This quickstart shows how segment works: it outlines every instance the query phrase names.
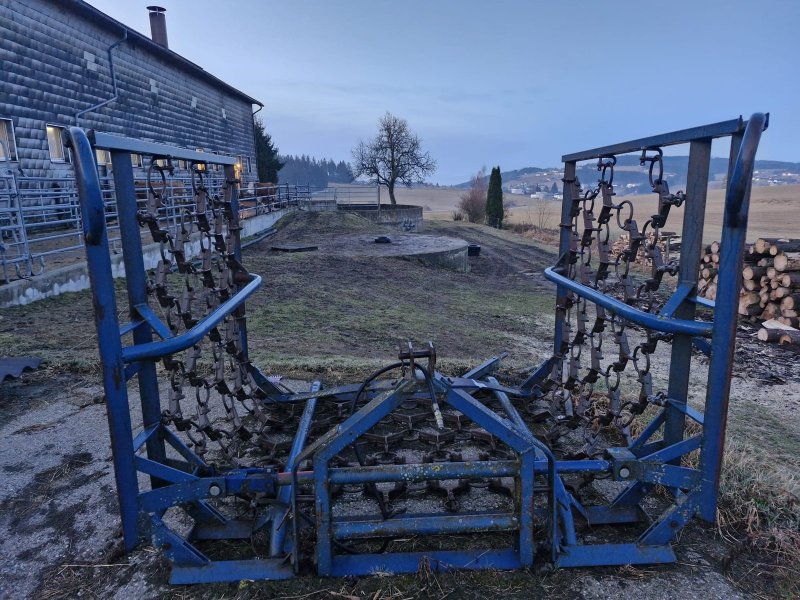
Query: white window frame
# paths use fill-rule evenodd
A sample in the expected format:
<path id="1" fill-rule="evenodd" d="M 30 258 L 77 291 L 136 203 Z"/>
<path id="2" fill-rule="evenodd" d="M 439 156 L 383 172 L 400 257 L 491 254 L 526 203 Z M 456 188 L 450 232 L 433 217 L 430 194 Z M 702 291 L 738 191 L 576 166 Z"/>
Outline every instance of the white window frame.
<path id="1" fill-rule="evenodd" d="M 48 144 L 50 160 L 53 163 L 70 163 L 70 158 L 68 150 L 65 145 L 64 135 L 65 127 L 50 123 L 46 123 L 46 133 Z M 58 131 L 58 142 L 60 145 L 61 156 L 54 156 L 53 150 L 54 150 L 50 134 L 50 129 Z"/>
<path id="2" fill-rule="evenodd" d="M 3 152 L 8 154 L 1 162 L 18 162 L 18 156 L 17 147 L 14 129 L 14 125 L 12 119 L 6 118 L 0 118 L 0 126 L 3 130 L 0 134 L 0 141 L 4 142 L 5 149 Z"/>
<path id="3" fill-rule="evenodd" d="M 133 153 L 131 155 L 131 162 L 133 167 L 135 167 L 139 168 L 143 166 L 143 159 L 141 154 Z"/>

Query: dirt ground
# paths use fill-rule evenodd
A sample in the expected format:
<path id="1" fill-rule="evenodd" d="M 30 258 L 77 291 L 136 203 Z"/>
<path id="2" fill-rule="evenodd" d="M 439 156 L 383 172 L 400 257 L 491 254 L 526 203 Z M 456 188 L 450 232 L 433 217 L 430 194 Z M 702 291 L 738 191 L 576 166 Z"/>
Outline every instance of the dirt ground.
<path id="1" fill-rule="evenodd" d="M 776 530 L 766 520 L 770 513 L 762 503 L 798 508 L 797 474 L 800 470 L 800 390 L 798 356 L 756 343 L 751 328 L 742 327 L 732 392 L 728 446 L 734 450 L 725 471 L 728 502 L 752 503 L 752 531 L 743 525 L 708 527 L 692 522 L 675 545 L 678 563 L 663 566 L 504 572 L 498 571 L 334 579 L 306 577 L 286 582 L 245 582 L 191 587 L 169 586 L 167 565 L 155 550 L 145 546 L 128 555 L 121 552 L 117 504 L 89 293 L 78 292 L 0 313 L 0 340 L 5 354 L 43 356 L 46 366 L 0 388 L 0 598 L 314 598 L 606 598 L 790 598 L 798 590 L 797 565 L 783 563 L 774 548 L 784 548 Z M 426 223 L 426 234 L 455 236 L 482 246 L 481 256 L 470 259 L 470 273 L 442 271 L 399 258 L 333 257 L 318 253 L 283 254 L 270 251 L 272 243 L 296 239 L 310 223 L 298 220 L 245 252 L 245 266 L 264 277 L 264 286 L 247 305 L 251 355 L 266 372 L 308 381 L 319 377 L 326 384 L 357 380 L 394 357 L 399 340 L 435 341 L 445 373 L 456 373 L 502 351 L 510 351 L 503 375 L 516 378 L 548 355 L 551 345 L 553 288 L 540 274 L 553 260 L 553 252 L 539 242 L 479 226 L 444 222 Z M 374 232 L 361 221 L 342 223 L 320 215 L 312 225 L 320 231 Z M 694 358 L 692 405 L 702 406 L 707 360 Z M 138 396 L 133 386 L 130 391 L 134 427 L 140 426 Z M 773 536 L 761 545 L 752 542 L 761 530 Z M 740 507 L 724 505 L 723 514 L 733 519 Z M 662 383 L 667 372 L 657 368 L 653 376 Z M 778 499 L 764 496 L 764 489 L 774 489 Z M 775 514 L 775 523 L 786 523 L 786 514 Z"/>

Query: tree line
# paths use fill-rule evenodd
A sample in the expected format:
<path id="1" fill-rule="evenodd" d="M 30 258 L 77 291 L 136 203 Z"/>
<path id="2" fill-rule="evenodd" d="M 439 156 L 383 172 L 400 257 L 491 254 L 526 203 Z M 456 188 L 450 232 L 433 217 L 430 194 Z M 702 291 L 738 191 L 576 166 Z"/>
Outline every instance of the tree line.
<path id="1" fill-rule="evenodd" d="M 308 184 L 315 188 L 325 188 L 330 183 L 350 183 L 355 179 L 350 165 L 344 161 L 335 162 L 331 159 L 318 159 L 305 155 L 281 155 L 278 148 L 274 144 L 261 119 L 255 118 L 255 139 L 257 159 L 258 175 L 259 182 L 299 184 Z"/>
<path id="2" fill-rule="evenodd" d="M 293 184 L 307 184 L 315 188 L 325 188 L 330 183 L 349 183 L 353 181 L 353 174 L 349 165 L 344 161 L 336 162 L 330 159 L 319 159 L 305 155 L 298 156 L 286 155 L 279 158 L 283 165 L 279 173 L 279 182 Z"/>

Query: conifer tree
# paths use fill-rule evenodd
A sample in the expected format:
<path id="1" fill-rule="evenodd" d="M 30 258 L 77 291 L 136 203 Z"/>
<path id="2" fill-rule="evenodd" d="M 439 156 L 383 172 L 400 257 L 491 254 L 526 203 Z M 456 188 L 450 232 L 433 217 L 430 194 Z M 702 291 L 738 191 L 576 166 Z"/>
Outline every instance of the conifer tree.
<path id="1" fill-rule="evenodd" d="M 487 192 L 486 213 L 486 221 L 488 225 L 500 229 L 502 225 L 504 213 L 503 200 L 502 183 L 500 167 L 498 166 L 493 168 L 490 175 L 489 184 Z"/>

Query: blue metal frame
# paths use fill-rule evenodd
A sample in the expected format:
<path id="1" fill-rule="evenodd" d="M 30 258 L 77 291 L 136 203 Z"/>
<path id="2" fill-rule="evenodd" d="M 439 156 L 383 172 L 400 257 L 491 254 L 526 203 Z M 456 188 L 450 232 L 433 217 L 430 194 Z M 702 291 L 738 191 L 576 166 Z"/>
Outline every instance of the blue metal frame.
<path id="1" fill-rule="evenodd" d="M 331 465 L 332 458 L 355 442 L 406 400 L 425 391 L 420 381 L 374 384 L 363 391 L 368 403 L 309 444 L 311 426 L 319 398 L 334 396 L 341 401 L 355 401 L 359 385 L 323 390 L 318 382 L 308 394 L 287 394 L 259 375 L 272 403 L 305 403 L 286 467 L 218 470 L 209 466 L 162 421 L 155 361 L 196 344 L 227 316 L 243 309 L 245 300 L 261 285 L 257 274 L 241 284 L 234 294 L 188 331 L 175 337 L 149 306 L 130 153 L 135 152 L 225 165 L 227 181 L 235 178 L 233 159 L 98 133 L 88 136 L 81 128 L 70 128 L 91 282 L 125 548 L 129 551 L 149 536 L 173 562 L 172 583 L 193 583 L 247 579 L 284 579 L 296 575 L 300 561 L 297 488 L 310 483 L 314 490 L 316 540 L 314 552 L 317 573 L 328 576 L 415 572 L 423 559 L 435 570 L 487 568 L 507 569 L 533 566 L 537 540 L 549 549 L 549 560 L 561 567 L 669 562 L 676 559 L 669 543 L 695 513 L 708 522 L 715 518 L 736 325 L 736 310 L 754 156 L 768 117 L 758 113 L 745 122 L 740 119 L 565 156 L 565 181 L 575 177 L 577 162 L 662 145 L 691 144 L 680 280 L 674 294 L 659 314 L 646 313 L 568 278 L 561 264 L 545 270 L 545 276 L 556 283 L 558 307 L 570 292 L 631 322 L 674 336 L 668 396 L 657 415 L 627 447 L 609 449 L 602 459 L 560 460 L 530 432 L 511 398 L 530 398 L 558 364 L 554 357 L 542 363 L 519 388 L 505 387 L 490 375 L 505 355 L 494 357 L 456 379 L 430 373 L 437 397 L 513 450 L 513 460 L 340 467 Z M 331 499 L 331 485 L 512 476 L 516 478 L 514 509 L 506 513 L 407 515 L 385 519 L 369 515 L 357 518 L 334 517 Z M 732 169 L 726 197 L 719 282 L 713 324 L 694 320 L 696 304 L 709 305 L 695 294 L 712 137 L 731 136 Z M 475 533 L 513 531 L 513 545 L 502 549 L 336 554 L 337 545 L 345 540 L 418 534 Z M 127 282 L 130 323 L 119 327 L 104 211 L 91 139 L 96 147 L 111 151 Z M 677 496 L 674 505 L 629 544 L 580 544 L 576 520 L 595 526 L 645 522 L 639 503 L 656 485 L 663 485 Z M 195 540 L 244 538 L 269 523 L 269 559 L 216 561 L 196 549 Z M 583 506 L 566 488 L 562 476 L 578 473 L 606 474 L 629 485 L 608 506 Z M 245 491 L 262 493 L 276 500 L 272 509 L 254 522 L 227 518 L 214 508 L 212 500 Z M 687 405 L 689 358 L 692 345 L 710 350 L 711 358 L 704 415 Z M 181 537 L 162 520 L 167 508 L 180 505 L 196 520 L 191 536 Z M 145 427 L 133 438 L 126 381 L 137 376 Z M 569 253 L 572 198 L 566 185 L 562 208 L 561 257 Z M 680 457 L 700 449 L 700 469 L 681 467 Z M 683 430 L 686 416 L 703 426 L 702 435 L 686 438 Z M 565 339 L 561 318 L 557 315 L 554 342 L 557 357 Z M 475 395 L 491 393 L 503 411 L 494 412 Z M 535 540 L 536 522 L 547 525 L 546 539 Z M 150 489 L 140 490 L 137 472 L 150 476 Z M 120 336 L 132 332 L 133 344 L 123 349 Z M 242 353 L 247 354 L 247 328 L 241 326 Z M 533 485 L 537 477 L 547 480 L 544 493 Z M 311 471 L 298 470 L 307 459 L 314 466 Z M 167 458 L 167 447 L 175 451 L 181 459 Z M 237 235 L 235 254 L 240 259 L 241 249 Z M 238 209 L 236 192 L 231 204 Z M 662 439 L 652 440 L 663 429 Z"/>

